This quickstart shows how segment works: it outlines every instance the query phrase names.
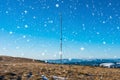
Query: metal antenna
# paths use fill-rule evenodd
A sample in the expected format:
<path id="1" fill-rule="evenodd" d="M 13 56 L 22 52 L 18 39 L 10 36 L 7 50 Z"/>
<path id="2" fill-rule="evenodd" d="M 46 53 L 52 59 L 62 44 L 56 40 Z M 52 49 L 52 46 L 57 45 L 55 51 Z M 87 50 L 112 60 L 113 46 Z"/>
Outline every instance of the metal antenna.
<path id="1" fill-rule="evenodd" d="M 63 36 L 62 29 L 62 14 L 60 12 L 60 53 L 61 65 L 62 63 L 62 34 Z"/>

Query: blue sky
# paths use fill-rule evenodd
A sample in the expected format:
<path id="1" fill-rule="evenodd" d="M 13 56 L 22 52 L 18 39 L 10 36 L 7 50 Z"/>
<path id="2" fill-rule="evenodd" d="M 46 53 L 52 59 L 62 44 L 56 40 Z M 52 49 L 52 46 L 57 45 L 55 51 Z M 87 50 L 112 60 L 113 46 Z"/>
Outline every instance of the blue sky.
<path id="1" fill-rule="evenodd" d="M 6 0 L 2 1 L 2 0 L 0 2 L 0 55 L 16 56 L 20 57 L 24 57 L 42 59 L 58 59 L 59 57 L 60 29 L 60 18 L 59 14 L 61 13 L 62 14 L 63 22 L 63 58 L 119 58 L 120 54 L 120 1 L 118 0 Z"/>

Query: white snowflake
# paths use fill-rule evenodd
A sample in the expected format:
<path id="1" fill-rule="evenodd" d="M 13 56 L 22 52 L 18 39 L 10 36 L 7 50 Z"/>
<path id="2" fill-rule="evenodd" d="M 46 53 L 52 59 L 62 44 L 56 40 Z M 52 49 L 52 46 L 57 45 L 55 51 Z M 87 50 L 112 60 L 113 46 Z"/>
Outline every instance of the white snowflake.
<path id="1" fill-rule="evenodd" d="M 87 9 L 89 6 L 87 3 L 86 5 Z"/>
<path id="2" fill-rule="evenodd" d="M 68 40 L 65 38 L 62 40 L 66 42 Z"/>
<path id="3" fill-rule="evenodd" d="M 86 24 L 82 24 L 83 28 L 85 25 Z"/>
<path id="4" fill-rule="evenodd" d="M 54 5 L 58 8 L 59 6 L 59 4 Z"/>
<path id="5" fill-rule="evenodd" d="M 4 31 L 4 28 L 1 28 L 2 31 Z"/>
<path id="6" fill-rule="evenodd" d="M 10 30 L 9 34 L 13 34 L 12 30 L 11 32 Z"/>
<path id="7" fill-rule="evenodd" d="M 59 55 L 62 55 L 62 52 L 60 50 Z"/>
<path id="8" fill-rule="evenodd" d="M 29 8 L 33 10 L 34 8 L 35 7 L 29 6 Z"/>
<path id="9" fill-rule="evenodd" d="M 110 19 L 112 19 L 112 16 L 109 16 Z"/>
<path id="10" fill-rule="evenodd" d="M 53 23 L 53 20 L 49 20 L 48 23 Z"/>
<path id="11" fill-rule="evenodd" d="M 18 30 L 20 27 L 21 26 L 17 26 Z"/>
<path id="12" fill-rule="evenodd" d="M 3 50 L 6 50 L 6 48 L 3 48 Z"/>
<path id="13" fill-rule="evenodd" d="M 106 44 L 105 40 L 104 42 L 103 40 L 103 44 Z"/>
<path id="14" fill-rule="evenodd" d="M 118 31 L 120 28 L 120 27 L 117 27 Z"/>
<path id="15" fill-rule="evenodd" d="M 24 53 L 21 53 L 21 56 L 24 56 Z"/>
<path id="16" fill-rule="evenodd" d="M 114 44 L 114 42 L 110 43 L 113 44 Z"/>
<path id="17" fill-rule="evenodd" d="M 113 4 L 109 3 L 109 7 L 110 6 Z"/>
<path id="18" fill-rule="evenodd" d="M 43 6 L 42 9 L 45 9 L 47 7 Z"/>
<path id="19" fill-rule="evenodd" d="M 77 10 L 76 6 L 75 8 L 74 6 L 74 10 Z"/>
<path id="20" fill-rule="evenodd" d="M 98 35 L 101 33 L 97 32 L 95 33 Z"/>
<path id="21" fill-rule="evenodd" d="M 81 29 L 85 30 L 86 28 L 85 29 L 85 24 L 82 24 L 83 28 Z"/>
<path id="22" fill-rule="evenodd" d="M 19 49 L 19 46 L 17 46 L 16 49 Z"/>
<path id="23" fill-rule="evenodd" d="M 27 43 L 28 42 L 31 40 L 27 39 Z"/>
<path id="24" fill-rule="evenodd" d="M 73 59 L 71 58 L 67 59 L 70 61 Z"/>
<path id="25" fill-rule="evenodd" d="M 48 26 L 46 25 L 48 24 L 44 24 L 44 27 Z"/>
<path id="26" fill-rule="evenodd" d="M 46 54 L 43 52 L 42 55 L 43 56 Z"/>
<path id="27" fill-rule="evenodd" d="M 23 34 L 23 38 L 26 38 L 25 34 L 24 36 Z"/>
<path id="28" fill-rule="evenodd" d="M 33 19 L 36 19 L 36 16 L 33 16 Z"/>
<path id="29" fill-rule="evenodd" d="M 80 50 L 83 51 L 86 49 L 83 47 L 81 47 Z"/>
<path id="30" fill-rule="evenodd" d="M 91 43 L 93 41 L 90 40 L 87 42 Z"/>
<path id="31" fill-rule="evenodd" d="M 49 7 L 51 6 L 47 6 L 47 9 L 51 8 Z"/>
<path id="32" fill-rule="evenodd" d="M 8 14 L 8 11 L 4 12 L 7 14 Z"/>
<path id="33" fill-rule="evenodd" d="M 101 23 L 105 24 L 107 22 L 104 21 Z"/>
<path id="34" fill-rule="evenodd" d="M 92 16 L 96 15 L 94 14 L 96 13 L 92 13 Z"/>
<path id="35" fill-rule="evenodd" d="M 61 1 L 61 3 L 64 3 L 64 1 Z"/>
<path id="36" fill-rule="evenodd" d="M 117 56 L 114 56 L 114 58 L 117 58 Z"/>
<path id="37" fill-rule="evenodd" d="M 25 10 L 24 13 L 27 14 L 28 12 L 29 11 Z"/>
<path id="38" fill-rule="evenodd" d="M 28 25 L 24 25 L 25 28 L 28 28 Z"/>
<path id="39" fill-rule="evenodd" d="M 83 26 L 83 30 L 86 30 L 85 26 L 84 28 Z"/>

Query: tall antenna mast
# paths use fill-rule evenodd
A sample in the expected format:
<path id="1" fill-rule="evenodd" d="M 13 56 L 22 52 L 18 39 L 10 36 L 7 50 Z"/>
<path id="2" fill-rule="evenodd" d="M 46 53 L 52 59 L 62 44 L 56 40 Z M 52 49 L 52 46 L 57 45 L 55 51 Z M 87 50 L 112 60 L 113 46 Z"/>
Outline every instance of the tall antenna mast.
<path id="1" fill-rule="evenodd" d="M 62 50 L 62 34 L 63 36 L 62 29 L 62 14 L 60 12 L 60 53 L 61 65 L 62 63 L 62 53 L 63 55 Z"/>

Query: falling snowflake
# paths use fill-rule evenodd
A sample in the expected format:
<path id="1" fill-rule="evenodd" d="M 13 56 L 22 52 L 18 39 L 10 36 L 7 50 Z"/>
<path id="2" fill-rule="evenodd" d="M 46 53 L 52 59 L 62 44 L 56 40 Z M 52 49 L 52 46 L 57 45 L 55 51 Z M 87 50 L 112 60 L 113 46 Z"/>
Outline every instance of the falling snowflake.
<path id="1" fill-rule="evenodd" d="M 96 13 L 92 13 L 92 16 L 96 15 L 94 14 Z"/>
<path id="2" fill-rule="evenodd" d="M 3 48 L 3 50 L 6 50 L 6 48 Z"/>
<path id="3" fill-rule="evenodd" d="M 117 27 L 118 31 L 120 28 L 120 27 Z"/>
<path id="4" fill-rule="evenodd" d="M 10 30 L 9 34 L 13 34 L 12 30 L 11 32 Z"/>
<path id="5" fill-rule="evenodd" d="M 27 38 L 27 42 L 30 42 L 29 38 L 28 40 Z"/>
<path id="6" fill-rule="evenodd" d="M 48 24 L 44 24 L 44 27 L 48 26 L 46 25 Z"/>
<path id="7" fill-rule="evenodd" d="M 114 56 L 114 58 L 117 58 L 117 56 Z"/>
<path id="8" fill-rule="evenodd" d="M 25 10 L 24 13 L 27 14 L 28 12 L 29 11 Z"/>
<path id="9" fill-rule="evenodd" d="M 104 21 L 101 23 L 105 24 L 107 22 Z"/>
<path id="10" fill-rule="evenodd" d="M 53 23 L 53 20 L 49 20 L 48 23 Z"/>
<path id="11" fill-rule="evenodd" d="M 75 8 L 74 6 L 74 10 L 77 10 L 76 6 Z"/>
<path id="12" fill-rule="evenodd" d="M 8 11 L 4 12 L 7 14 L 8 14 Z"/>
<path id="13" fill-rule="evenodd" d="M 42 55 L 43 56 L 46 54 L 43 52 Z"/>
<path id="14" fill-rule="evenodd" d="M 17 26 L 18 30 L 20 27 L 21 26 Z"/>
<path id="15" fill-rule="evenodd" d="M 101 33 L 98 32 L 95 34 L 99 35 Z"/>
<path id="16" fill-rule="evenodd" d="M 73 59 L 71 58 L 67 59 L 70 61 Z"/>
<path id="17" fill-rule="evenodd" d="M 109 7 L 110 6 L 113 4 L 109 3 Z"/>
<path id="18" fill-rule="evenodd" d="M 3 31 L 4 31 L 4 28 L 0 29 Z"/>
<path id="19" fill-rule="evenodd" d="M 58 8 L 59 6 L 59 4 L 54 5 Z"/>
<path id="20" fill-rule="evenodd" d="M 24 53 L 21 53 L 21 56 L 24 56 Z"/>
<path id="21" fill-rule="evenodd" d="M 36 19 L 36 16 L 33 16 L 33 19 Z"/>
<path id="22" fill-rule="evenodd" d="M 82 24 L 83 28 L 85 25 L 86 24 Z"/>
<path id="23" fill-rule="evenodd" d="M 83 26 L 83 30 L 86 30 L 85 26 L 84 28 Z"/>
<path id="24" fill-rule="evenodd" d="M 111 19 L 112 19 L 112 16 L 108 17 Z"/>
<path id="25" fill-rule="evenodd" d="M 87 3 L 86 5 L 87 9 L 89 6 Z"/>
<path id="26" fill-rule="evenodd" d="M 104 42 L 103 40 L 103 44 L 106 44 L 105 40 Z"/>
<path id="27" fill-rule="evenodd" d="M 23 26 L 26 28 L 28 28 L 28 25 Z"/>
<path id="28" fill-rule="evenodd" d="M 83 51 L 86 49 L 83 47 L 81 47 L 80 50 Z"/>
<path id="29" fill-rule="evenodd" d="M 26 38 L 25 34 L 24 36 L 23 34 L 23 38 Z"/>
<path id="30" fill-rule="evenodd" d="M 17 46 L 16 49 L 19 49 L 19 46 Z"/>
<path id="31" fill-rule="evenodd" d="M 59 55 L 62 55 L 62 52 L 60 50 Z"/>

